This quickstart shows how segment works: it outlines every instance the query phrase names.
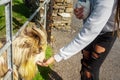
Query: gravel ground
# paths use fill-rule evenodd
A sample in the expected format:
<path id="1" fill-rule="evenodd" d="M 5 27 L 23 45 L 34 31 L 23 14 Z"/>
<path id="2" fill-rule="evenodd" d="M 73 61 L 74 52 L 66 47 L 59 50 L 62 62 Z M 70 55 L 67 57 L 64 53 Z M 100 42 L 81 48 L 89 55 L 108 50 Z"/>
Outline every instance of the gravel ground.
<path id="1" fill-rule="evenodd" d="M 54 63 L 54 67 L 52 69 L 53 73 L 51 73 L 51 79 L 49 80 L 80 80 L 80 76 L 79 72 L 81 68 L 80 59 L 81 61 L 82 56 L 80 52 L 79 53 L 73 56 L 67 60 L 64 60 L 58 63 Z M 119 74 L 120 70 L 120 40 L 117 39 L 112 49 L 103 64 L 100 71 L 100 80 L 120 80 L 120 72 Z M 72 40 L 79 30 L 82 24 L 82 21 L 76 19 L 74 15 L 73 16 L 71 25 L 71 29 L 70 31 L 66 31 L 60 30 L 52 29 L 52 34 L 54 37 L 52 44 L 53 46 L 54 53 L 57 53 L 61 47 L 65 46 L 67 44 Z"/>

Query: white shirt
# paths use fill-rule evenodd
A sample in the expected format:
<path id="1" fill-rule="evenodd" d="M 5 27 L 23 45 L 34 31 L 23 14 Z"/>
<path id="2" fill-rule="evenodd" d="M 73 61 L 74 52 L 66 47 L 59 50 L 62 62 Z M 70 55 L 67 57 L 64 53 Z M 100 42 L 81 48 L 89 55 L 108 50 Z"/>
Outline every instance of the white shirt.
<path id="1" fill-rule="evenodd" d="M 115 11 L 117 0 L 90 0 L 90 1 L 95 3 L 91 3 L 91 11 L 90 15 L 84 23 L 81 30 L 80 31 L 74 39 L 66 46 L 60 49 L 59 53 L 55 54 L 54 57 L 57 62 L 61 61 L 63 59 L 67 59 L 74 55 L 83 49 L 88 45 L 102 32 L 110 32 L 114 30 L 114 21 Z"/>

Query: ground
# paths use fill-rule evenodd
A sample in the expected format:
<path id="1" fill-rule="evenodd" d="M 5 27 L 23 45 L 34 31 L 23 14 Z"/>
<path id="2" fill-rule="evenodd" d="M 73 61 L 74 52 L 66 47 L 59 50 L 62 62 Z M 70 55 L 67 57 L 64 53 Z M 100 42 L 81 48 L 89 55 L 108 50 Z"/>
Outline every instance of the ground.
<path id="1" fill-rule="evenodd" d="M 67 60 L 64 60 L 60 62 L 59 63 L 55 62 L 50 75 L 51 79 L 49 80 L 80 80 L 80 76 L 79 72 L 81 68 L 81 66 L 80 61 L 82 57 L 81 52 L 79 52 L 79 53 L 75 55 Z M 100 70 L 100 80 L 120 80 L 120 68 L 119 70 L 120 66 L 120 40 L 117 39 L 112 49 L 106 59 L 102 65 L 101 69 Z M 54 53 L 55 55 L 58 51 L 59 53 L 59 49 L 64 46 L 68 44 L 75 36 L 80 29 L 81 25 L 82 25 L 82 21 L 76 19 L 74 15 L 73 16 L 71 26 L 71 30 L 67 31 L 62 30 L 52 29 L 52 35 L 54 36 L 52 44 Z"/>

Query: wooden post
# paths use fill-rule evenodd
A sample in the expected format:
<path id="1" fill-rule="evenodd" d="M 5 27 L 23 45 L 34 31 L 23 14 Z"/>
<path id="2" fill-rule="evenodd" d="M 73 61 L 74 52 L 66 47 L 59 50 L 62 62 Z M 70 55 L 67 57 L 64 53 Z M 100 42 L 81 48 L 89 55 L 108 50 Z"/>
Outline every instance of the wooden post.
<path id="1" fill-rule="evenodd" d="M 54 0 L 50 0 L 48 12 L 47 10 L 47 20 L 46 29 L 48 37 L 47 38 L 48 43 L 52 42 L 51 41 L 51 30 L 53 22 L 52 15 L 53 10 Z"/>

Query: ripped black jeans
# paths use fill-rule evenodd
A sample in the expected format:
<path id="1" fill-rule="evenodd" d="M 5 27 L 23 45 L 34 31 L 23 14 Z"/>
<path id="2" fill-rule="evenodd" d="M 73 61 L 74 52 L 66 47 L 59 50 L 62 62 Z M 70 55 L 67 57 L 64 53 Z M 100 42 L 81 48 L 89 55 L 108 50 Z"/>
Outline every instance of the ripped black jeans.
<path id="1" fill-rule="evenodd" d="M 85 48 L 82 50 L 83 58 L 81 61 L 82 67 L 80 72 L 81 76 L 81 80 L 99 80 L 99 70 L 101 65 L 105 59 L 112 47 L 116 39 L 116 31 L 113 37 L 113 33 L 111 32 L 107 32 L 107 33 L 100 35 L 90 44 Z"/>

